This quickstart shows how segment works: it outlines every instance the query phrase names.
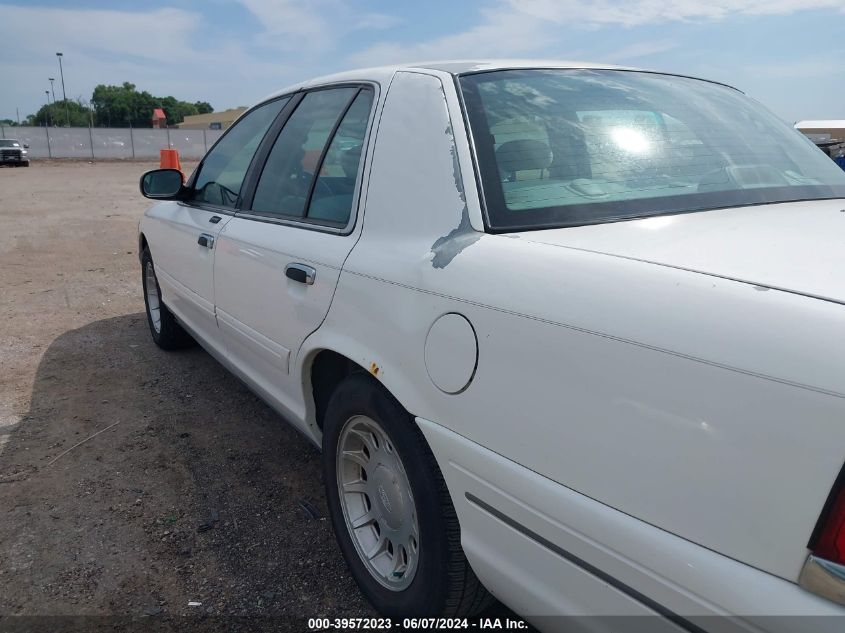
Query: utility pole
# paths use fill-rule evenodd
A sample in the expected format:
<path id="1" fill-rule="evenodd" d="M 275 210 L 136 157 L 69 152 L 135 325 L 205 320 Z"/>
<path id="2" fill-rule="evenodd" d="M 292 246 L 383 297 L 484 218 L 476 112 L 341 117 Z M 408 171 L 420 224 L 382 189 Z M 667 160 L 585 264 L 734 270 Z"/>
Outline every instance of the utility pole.
<path id="1" fill-rule="evenodd" d="M 65 84 L 63 76 L 63 71 L 62 62 L 63 52 L 57 52 L 56 55 L 58 57 L 60 69 L 60 74 L 62 86 L 63 99 L 65 103 L 66 114 L 67 122 L 67 126 L 70 127 L 69 111 L 65 89 Z"/>

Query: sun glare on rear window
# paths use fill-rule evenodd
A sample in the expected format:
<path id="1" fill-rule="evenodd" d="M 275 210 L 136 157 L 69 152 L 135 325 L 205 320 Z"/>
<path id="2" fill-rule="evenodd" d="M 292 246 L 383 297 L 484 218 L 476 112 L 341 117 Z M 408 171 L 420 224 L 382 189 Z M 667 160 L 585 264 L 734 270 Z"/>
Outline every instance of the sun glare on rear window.
<path id="1" fill-rule="evenodd" d="M 474 141 L 490 227 L 495 231 L 589 224 L 636 217 L 797 200 L 845 197 L 845 173 L 802 135 L 737 90 L 714 83 L 682 77 L 640 72 L 601 70 L 509 70 L 463 75 L 459 81 Z"/>

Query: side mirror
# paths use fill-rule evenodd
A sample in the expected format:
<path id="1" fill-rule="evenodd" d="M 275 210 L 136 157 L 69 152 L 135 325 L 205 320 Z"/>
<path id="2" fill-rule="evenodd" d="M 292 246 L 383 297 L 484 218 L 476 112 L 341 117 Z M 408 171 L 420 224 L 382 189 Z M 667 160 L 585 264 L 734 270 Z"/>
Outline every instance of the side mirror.
<path id="1" fill-rule="evenodd" d="M 25 149 L 29 149 L 30 146 L 27 144 L 23 144 L 23 148 Z"/>
<path id="2" fill-rule="evenodd" d="M 184 197 L 183 175 L 179 170 L 173 169 L 157 169 L 145 173 L 140 180 L 140 189 L 143 196 L 152 199 L 168 200 L 181 199 Z"/>

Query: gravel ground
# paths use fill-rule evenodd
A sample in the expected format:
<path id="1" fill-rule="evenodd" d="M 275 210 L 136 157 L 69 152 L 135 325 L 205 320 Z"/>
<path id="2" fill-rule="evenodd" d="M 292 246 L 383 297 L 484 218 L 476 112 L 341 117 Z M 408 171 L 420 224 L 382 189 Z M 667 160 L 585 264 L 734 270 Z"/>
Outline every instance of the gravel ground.
<path id="1" fill-rule="evenodd" d="M 36 162 L 28 169 L 0 169 L 0 421 L 0 625 L 4 615 L 110 615 L 148 624 L 182 616 L 226 616 L 355 617 L 374 615 L 347 572 L 327 520 L 317 451 L 201 349 L 166 354 L 152 344 L 144 317 L 135 229 L 147 202 L 138 193 L 139 174 L 158 165 L 138 162 Z"/>

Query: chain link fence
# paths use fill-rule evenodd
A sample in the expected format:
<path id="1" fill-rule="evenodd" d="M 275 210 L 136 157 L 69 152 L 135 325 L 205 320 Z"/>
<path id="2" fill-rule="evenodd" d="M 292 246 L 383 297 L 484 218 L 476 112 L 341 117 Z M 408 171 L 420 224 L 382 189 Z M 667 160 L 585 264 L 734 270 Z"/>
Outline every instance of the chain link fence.
<path id="1" fill-rule="evenodd" d="M 28 152 L 31 158 L 77 158 L 102 159 L 158 158 L 160 149 L 172 148 L 178 150 L 182 158 L 199 159 L 222 134 L 223 130 L 199 130 L 132 128 L 99 128 L 0 126 L 0 139 L 15 139 L 29 146 Z"/>

